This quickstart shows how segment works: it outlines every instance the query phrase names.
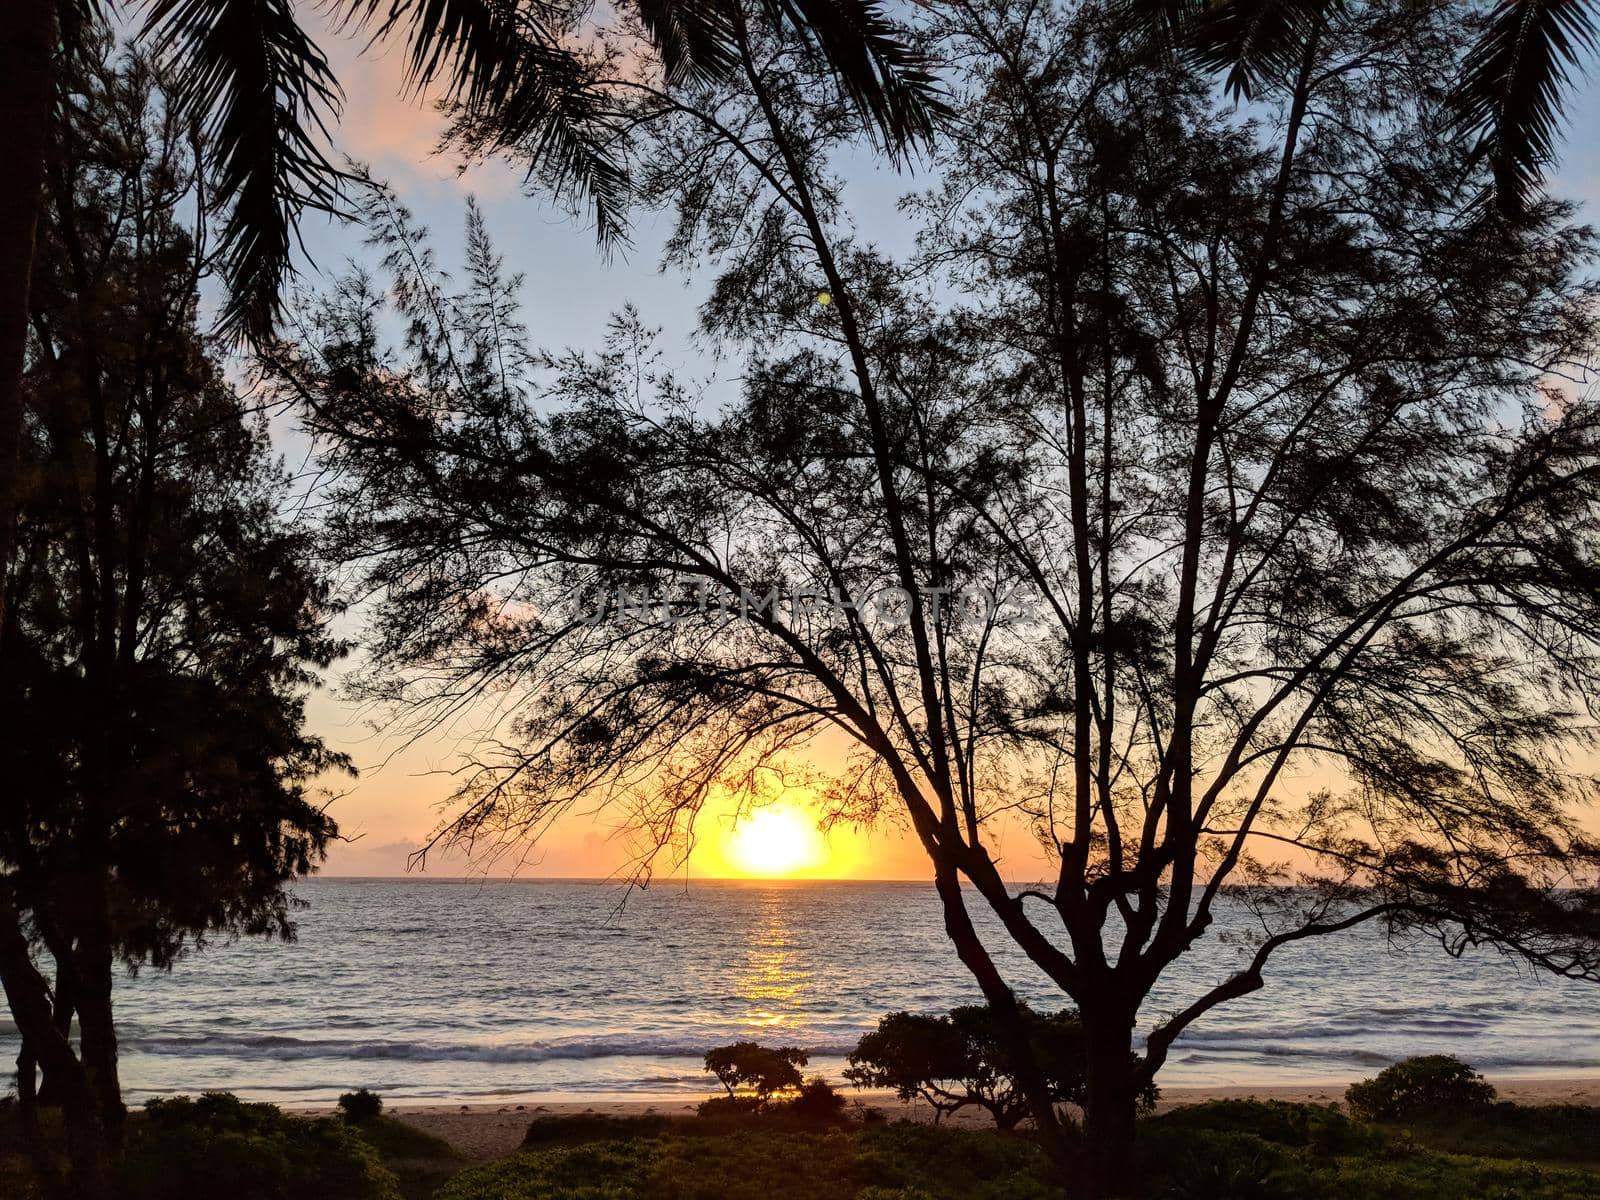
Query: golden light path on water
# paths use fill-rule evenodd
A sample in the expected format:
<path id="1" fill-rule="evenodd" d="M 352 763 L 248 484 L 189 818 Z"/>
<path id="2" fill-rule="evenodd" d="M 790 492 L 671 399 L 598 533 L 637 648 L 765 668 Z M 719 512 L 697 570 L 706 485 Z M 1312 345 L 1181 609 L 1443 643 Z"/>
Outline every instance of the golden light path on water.
<path id="1" fill-rule="evenodd" d="M 808 1007 L 807 998 L 813 983 L 812 975 L 795 952 L 790 919 L 784 897 L 776 893 L 762 898 L 755 916 L 744 967 L 737 980 L 737 995 L 748 1005 L 742 1021 L 753 1030 L 775 1031 L 779 1027 L 801 1023 Z"/>

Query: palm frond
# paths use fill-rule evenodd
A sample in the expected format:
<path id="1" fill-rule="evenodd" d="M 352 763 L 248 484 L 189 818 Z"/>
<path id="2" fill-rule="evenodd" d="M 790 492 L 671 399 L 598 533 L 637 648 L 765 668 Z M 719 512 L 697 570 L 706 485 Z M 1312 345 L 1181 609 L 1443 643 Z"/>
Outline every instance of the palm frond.
<path id="1" fill-rule="evenodd" d="M 1594 0 L 1504 0 L 1491 12 L 1487 30 L 1467 56 L 1461 81 L 1452 92 L 1449 105 L 1459 126 L 1475 140 L 1475 154 L 1488 160 L 1494 182 L 1483 198 L 1510 216 L 1521 212 L 1553 157 L 1574 65 L 1597 48 L 1597 14 Z"/>
<path id="2" fill-rule="evenodd" d="M 884 17 L 882 7 L 873 0 L 762 0 L 770 18 L 789 25 L 815 46 L 832 68 L 853 103 L 864 113 L 892 151 L 930 138 L 939 119 L 950 111 L 929 61 L 904 39 L 900 31 Z"/>
<path id="3" fill-rule="evenodd" d="M 220 243 L 228 296 L 218 327 L 228 336 L 264 337 L 271 333 L 280 315 L 298 219 L 307 209 L 336 213 L 341 174 L 318 145 L 343 98 L 324 55 L 293 19 L 292 0 L 152 0 L 146 6 L 145 33 L 152 38 L 156 53 L 171 69 L 176 101 L 203 132 L 217 160 L 216 190 L 230 203 Z"/>
<path id="4" fill-rule="evenodd" d="M 1123 0 L 1117 11 L 1123 24 L 1141 44 L 1158 46 L 1170 52 L 1187 44 L 1191 31 L 1210 8 L 1208 0 Z"/>
<path id="5" fill-rule="evenodd" d="M 1225 85 L 1230 95 L 1249 99 L 1258 93 L 1263 80 L 1291 74 L 1301 59 L 1313 26 L 1338 4 L 1339 0 L 1229 0 L 1197 9 L 1190 19 L 1182 42 L 1199 64 L 1209 70 L 1225 72 Z"/>
<path id="6" fill-rule="evenodd" d="M 589 201 L 602 245 L 623 237 L 623 210 L 628 190 L 626 174 L 609 148 L 614 131 L 603 99 L 580 58 L 560 43 L 561 10 L 551 4 L 513 0 L 344 0 L 346 20 L 373 31 L 373 41 L 405 35 L 407 85 L 417 92 L 435 86 L 459 109 L 457 127 L 469 142 L 481 150 L 512 149 L 552 174 L 555 184 Z"/>
<path id="7" fill-rule="evenodd" d="M 660 52 L 667 83 L 674 86 L 704 83 L 728 77 L 737 61 L 733 23 L 725 5 L 705 0 L 634 0 L 634 7 L 651 40 Z"/>

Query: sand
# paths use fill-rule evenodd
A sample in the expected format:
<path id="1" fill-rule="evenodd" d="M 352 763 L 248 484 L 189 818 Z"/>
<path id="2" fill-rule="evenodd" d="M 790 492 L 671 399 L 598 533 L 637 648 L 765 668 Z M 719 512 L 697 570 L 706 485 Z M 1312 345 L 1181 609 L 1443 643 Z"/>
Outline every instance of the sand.
<path id="1" fill-rule="evenodd" d="M 700 1098 L 673 1095 L 653 1097 L 621 1096 L 524 1100 L 506 1103 L 447 1104 L 397 1102 L 386 1107 L 387 1114 L 442 1139 L 467 1158 L 484 1159 L 511 1153 L 519 1146 L 529 1123 L 539 1117 L 588 1113 L 615 1116 L 661 1115 L 691 1117 Z M 1209 1100 L 1250 1098 L 1320 1104 L 1341 1101 L 1349 1081 L 1326 1081 L 1300 1085 L 1187 1087 L 1164 1087 L 1158 1111 Z M 1529 1105 L 1570 1103 L 1600 1107 L 1600 1075 L 1563 1077 L 1490 1077 L 1501 1099 Z M 901 1105 L 891 1093 L 849 1093 L 851 1102 L 874 1108 L 893 1118 L 932 1119 L 932 1110 L 924 1104 Z M 958 1123 L 988 1124 L 986 1115 L 969 1109 L 958 1117 Z M 333 1111 L 323 1106 L 301 1110 L 321 1115 Z"/>

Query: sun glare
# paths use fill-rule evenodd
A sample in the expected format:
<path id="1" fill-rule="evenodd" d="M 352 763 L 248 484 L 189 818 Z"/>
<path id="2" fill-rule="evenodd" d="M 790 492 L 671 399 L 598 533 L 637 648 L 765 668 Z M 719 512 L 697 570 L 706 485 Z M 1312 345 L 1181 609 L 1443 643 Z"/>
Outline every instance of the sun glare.
<path id="1" fill-rule="evenodd" d="M 789 875 L 822 865 L 827 860 L 827 846 L 815 823 L 804 816 L 782 807 L 759 809 L 739 821 L 730 833 L 725 853 L 728 861 L 743 874 L 762 877 L 776 877 Z"/>

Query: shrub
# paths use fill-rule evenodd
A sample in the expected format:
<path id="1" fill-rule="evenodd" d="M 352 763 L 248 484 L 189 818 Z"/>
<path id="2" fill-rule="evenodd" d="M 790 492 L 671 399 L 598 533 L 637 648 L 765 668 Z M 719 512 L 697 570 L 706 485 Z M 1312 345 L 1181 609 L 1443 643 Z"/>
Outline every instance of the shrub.
<path id="1" fill-rule="evenodd" d="M 1164 1194 L 1171 1200 L 1290 1200 L 1296 1193 L 1278 1178 L 1279 1162 L 1268 1147 L 1258 1139 L 1214 1135 L 1191 1148 L 1172 1177 Z"/>
<path id="2" fill-rule="evenodd" d="M 807 1051 L 794 1047 L 765 1047 L 753 1042 L 743 1041 L 726 1046 L 715 1048 L 705 1055 L 705 1070 L 715 1075 L 726 1089 L 730 1099 L 736 1099 L 741 1089 L 753 1093 L 757 1107 L 764 1107 L 773 1095 L 788 1091 L 800 1091 L 803 1082 L 800 1070 L 808 1061 Z"/>
<path id="3" fill-rule="evenodd" d="M 346 1121 L 357 1124 L 369 1121 L 380 1115 L 383 1110 L 383 1100 L 379 1095 L 363 1087 L 356 1091 L 340 1095 L 337 1102 L 343 1117 Z"/>
<path id="4" fill-rule="evenodd" d="M 451 1178 L 436 1195 L 436 1200 L 994 1200 L 1058 1200 L 1062 1188 L 1046 1178 L 1044 1157 L 1031 1141 L 986 1131 L 950 1130 L 911 1125 L 840 1129 L 803 1128 L 767 1119 L 720 1127 L 720 1132 L 700 1130 L 697 1122 L 671 1122 L 660 1136 L 542 1147 L 468 1169 Z"/>
<path id="5" fill-rule="evenodd" d="M 1325 1154 L 1365 1153 L 1376 1150 L 1382 1143 L 1382 1134 L 1370 1127 L 1355 1123 L 1333 1106 L 1242 1099 L 1213 1101 L 1179 1107 L 1147 1123 L 1146 1130 L 1159 1135 L 1181 1136 L 1197 1131 L 1250 1134 L 1274 1145 L 1308 1149 Z"/>
<path id="6" fill-rule="evenodd" d="M 1470 1113 L 1447 1114 L 1443 1120 L 1414 1122 L 1415 1138 L 1433 1150 L 1484 1157 L 1592 1163 L 1600 1159 L 1600 1108 L 1575 1105 L 1523 1106 L 1501 1101 Z"/>
<path id="7" fill-rule="evenodd" d="M 837 1121 L 842 1117 L 846 1103 L 845 1098 L 822 1077 L 816 1075 L 806 1080 L 802 1085 L 797 1096 L 784 1106 L 785 1111 L 804 1118 L 830 1122 Z"/>
<path id="8" fill-rule="evenodd" d="M 1495 1099 L 1495 1089 L 1467 1064 L 1451 1055 L 1428 1055 L 1410 1058 L 1386 1068 L 1375 1077 L 1352 1085 L 1347 1091 L 1346 1098 L 1354 1113 L 1372 1120 L 1387 1121 L 1416 1119 L 1443 1113 L 1460 1113 L 1483 1107 Z"/>
<path id="9" fill-rule="evenodd" d="M 149 1101 L 144 1120 L 135 1125 L 119 1169 L 118 1200 L 192 1200 L 197 1196 L 226 1196 L 230 1200 L 281 1200 L 285 1197 L 314 1196 L 321 1200 L 399 1200 L 397 1179 L 380 1164 L 376 1150 L 341 1122 L 290 1117 L 269 1104 L 246 1104 L 227 1093 L 207 1093 L 198 1099 L 180 1098 Z"/>
<path id="10" fill-rule="evenodd" d="M 1029 1112 L 1017 1082 L 1014 1066 L 997 1033 L 988 1005 L 959 1006 L 943 1017 L 899 1012 L 882 1017 L 876 1030 L 865 1034 L 849 1057 L 845 1078 L 857 1087 L 892 1088 L 904 1102 L 921 1097 L 935 1109 L 936 1119 L 972 1104 L 987 1109 L 1000 1129 L 1014 1128 Z M 1081 1104 L 1086 1097 L 1086 1063 L 1083 1026 L 1075 1010 L 1038 1014 L 1022 1005 L 1033 1049 L 1055 1102 Z M 1150 1083 L 1139 1096 L 1141 1109 L 1149 1111 L 1158 1093 Z"/>
<path id="11" fill-rule="evenodd" d="M 521 1147 L 529 1149 L 560 1145 L 569 1145 L 611 1140 L 655 1137 L 666 1128 L 669 1118 L 656 1114 L 631 1115 L 622 1117 L 599 1113 L 573 1113 L 540 1116 L 529 1123 Z"/>
<path id="12" fill-rule="evenodd" d="M 753 1115 L 762 1109 L 762 1103 L 752 1096 L 725 1095 L 712 1097 L 698 1103 L 696 1111 L 698 1116 L 705 1118 L 735 1118 Z"/>

